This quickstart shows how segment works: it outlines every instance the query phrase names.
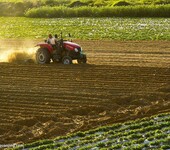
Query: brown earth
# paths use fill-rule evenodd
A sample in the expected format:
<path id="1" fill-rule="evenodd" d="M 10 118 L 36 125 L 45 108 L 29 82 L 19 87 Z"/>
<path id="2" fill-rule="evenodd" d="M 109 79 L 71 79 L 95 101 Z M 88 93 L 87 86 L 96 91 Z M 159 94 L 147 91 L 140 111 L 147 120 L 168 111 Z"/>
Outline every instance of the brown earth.
<path id="1" fill-rule="evenodd" d="M 76 41 L 76 42 L 80 43 L 87 55 L 88 59 L 88 64 L 82 65 L 75 64 L 66 66 L 67 65 L 56 64 L 42 65 L 18 63 L 0 63 L 0 144 L 4 144 L 20 142 L 26 143 L 45 138 L 51 138 L 82 130 L 82 131 L 109 124 L 131 120 L 164 112 L 170 112 L 170 41 L 128 41 L 124 42 L 116 41 Z M 0 51 L 1 53 L 10 47 L 18 49 L 18 42 L 14 40 L 5 45 L 1 44 Z M 23 49 L 33 46 L 36 42 L 29 44 L 29 41 L 19 41 Z"/>

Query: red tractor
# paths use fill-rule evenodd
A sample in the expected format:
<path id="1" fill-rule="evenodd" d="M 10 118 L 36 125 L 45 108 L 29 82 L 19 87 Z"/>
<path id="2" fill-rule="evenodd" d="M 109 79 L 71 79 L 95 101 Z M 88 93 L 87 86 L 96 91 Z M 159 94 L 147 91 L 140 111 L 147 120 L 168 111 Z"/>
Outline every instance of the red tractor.
<path id="1" fill-rule="evenodd" d="M 43 64 L 50 63 L 52 59 L 53 62 L 60 62 L 64 64 L 72 64 L 72 60 L 77 60 L 78 63 L 86 63 L 87 59 L 85 54 L 83 52 L 81 46 L 80 46 L 77 44 L 67 40 L 63 40 L 62 35 L 61 33 L 61 39 L 57 41 L 55 47 L 47 43 L 46 42 L 37 44 L 36 46 L 40 46 L 36 53 L 36 62 L 39 64 Z"/>

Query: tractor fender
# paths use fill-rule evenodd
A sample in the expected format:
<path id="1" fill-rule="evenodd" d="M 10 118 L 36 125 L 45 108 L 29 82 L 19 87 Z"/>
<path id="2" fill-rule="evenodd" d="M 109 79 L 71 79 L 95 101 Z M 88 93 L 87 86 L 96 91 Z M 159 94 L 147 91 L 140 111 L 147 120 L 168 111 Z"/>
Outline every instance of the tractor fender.
<path id="1" fill-rule="evenodd" d="M 51 45 L 47 43 L 39 43 L 35 46 L 38 46 L 42 48 L 46 48 L 50 53 L 54 50 L 53 49 L 52 45 Z"/>

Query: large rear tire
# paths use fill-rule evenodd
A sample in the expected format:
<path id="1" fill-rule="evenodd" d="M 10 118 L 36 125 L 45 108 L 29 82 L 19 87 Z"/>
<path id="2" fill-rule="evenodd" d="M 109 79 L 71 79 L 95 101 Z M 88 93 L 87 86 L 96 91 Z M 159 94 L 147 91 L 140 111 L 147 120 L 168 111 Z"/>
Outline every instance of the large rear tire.
<path id="1" fill-rule="evenodd" d="M 36 53 L 36 62 L 39 64 L 45 64 L 50 63 L 50 58 L 51 60 L 50 55 L 50 54 L 47 49 L 41 48 L 39 48 Z"/>
<path id="2" fill-rule="evenodd" d="M 64 56 L 62 60 L 62 63 L 68 65 L 68 64 L 72 64 L 72 58 L 69 56 Z"/>

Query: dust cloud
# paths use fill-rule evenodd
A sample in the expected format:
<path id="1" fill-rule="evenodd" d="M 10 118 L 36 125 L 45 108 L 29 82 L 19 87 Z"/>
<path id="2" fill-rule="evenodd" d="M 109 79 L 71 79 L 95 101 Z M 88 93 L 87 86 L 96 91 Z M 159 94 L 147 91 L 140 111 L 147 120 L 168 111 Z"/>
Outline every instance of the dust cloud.
<path id="1" fill-rule="evenodd" d="M 34 58 L 34 51 L 29 51 L 31 52 L 26 51 L 28 52 L 20 51 L 14 51 L 12 52 L 8 55 L 6 60 L 8 61 L 6 62 L 13 63 L 31 63 L 32 62 L 33 63 L 35 59 Z"/>
<path id="2" fill-rule="evenodd" d="M 17 63 L 34 63 L 35 61 L 35 54 L 37 49 L 38 48 L 34 46 L 37 45 L 33 42 L 26 40 L 28 41 L 24 41 L 12 40 L 9 42 L 8 43 L 5 39 L 3 42 L 1 40 L 0 47 L 0 62 Z"/>

